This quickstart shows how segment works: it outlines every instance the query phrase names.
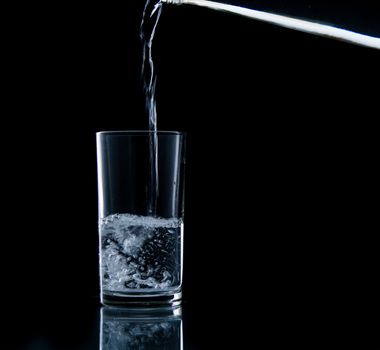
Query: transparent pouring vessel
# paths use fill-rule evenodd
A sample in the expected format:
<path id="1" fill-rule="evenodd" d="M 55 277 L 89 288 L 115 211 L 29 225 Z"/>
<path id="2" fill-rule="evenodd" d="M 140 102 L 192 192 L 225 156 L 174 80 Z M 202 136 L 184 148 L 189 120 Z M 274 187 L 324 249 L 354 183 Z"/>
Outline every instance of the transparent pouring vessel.
<path id="1" fill-rule="evenodd" d="M 380 15 L 379 6 L 376 1 L 367 0 L 361 1 L 349 1 L 333 2 L 317 0 L 307 1 L 301 1 L 297 0 L 289 1 L 258 1 L 242 0 L 238 1 L 228 0 L 217 2 L 218 1 L 196 0 L 160 0 L 164 3 L 179 5 L 193 5 L 226 12 L 243 16 L 277 25 L 291 29 L 305 32 L 377 49 L 380 49 Z"/>

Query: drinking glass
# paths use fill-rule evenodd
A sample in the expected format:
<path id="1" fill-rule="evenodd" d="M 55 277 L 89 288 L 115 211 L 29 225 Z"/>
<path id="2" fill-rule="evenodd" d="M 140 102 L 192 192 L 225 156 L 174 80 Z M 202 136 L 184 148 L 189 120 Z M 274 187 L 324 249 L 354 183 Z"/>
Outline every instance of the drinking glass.
<path id="1" fill-rule="evenodd" d="M 181 298 L 183 262 L 183 238 L 185 139 L 184 133 L 173 131 L 105 131 L 97 133 L 98 189 L 99 221 L 101 303 L 106 304 L 178 304 Z"/>

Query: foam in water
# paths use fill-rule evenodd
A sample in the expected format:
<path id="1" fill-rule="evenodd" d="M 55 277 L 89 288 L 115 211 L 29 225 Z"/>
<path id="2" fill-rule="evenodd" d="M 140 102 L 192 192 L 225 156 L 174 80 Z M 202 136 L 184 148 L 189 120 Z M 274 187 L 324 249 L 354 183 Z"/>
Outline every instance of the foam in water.
<path id="1" fill-rule="evenodd" d="M 128 214 L 115 214 L 106 217 L 100 221 L 101 249 L 100 257 L 101 261 L 102 285 L 103 291 L 120 292 L 137 292 L 147 290 L 162 290 L 175 289 L 180 285 L 181 271 L 180 265 L 181 259 L 181 235 L 182 221 L 178 219 L 168 219 L 146 216 L 140 216 Z"/>

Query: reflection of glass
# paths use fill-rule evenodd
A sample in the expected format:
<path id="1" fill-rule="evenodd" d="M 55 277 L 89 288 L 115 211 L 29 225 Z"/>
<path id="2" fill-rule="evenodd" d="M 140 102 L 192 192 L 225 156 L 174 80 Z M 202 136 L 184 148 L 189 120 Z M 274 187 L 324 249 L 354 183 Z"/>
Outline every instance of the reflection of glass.
<path id="1" fill-rule="evenodd" d="M 102 307 L 101 312 L 100 339 L 100 350 L 132 350 L 136 349 L 159 350 L 183 350 L 182 311 L 180 307 L 174 308 L 169 307 L 155 308 L 118 308 Z"/>

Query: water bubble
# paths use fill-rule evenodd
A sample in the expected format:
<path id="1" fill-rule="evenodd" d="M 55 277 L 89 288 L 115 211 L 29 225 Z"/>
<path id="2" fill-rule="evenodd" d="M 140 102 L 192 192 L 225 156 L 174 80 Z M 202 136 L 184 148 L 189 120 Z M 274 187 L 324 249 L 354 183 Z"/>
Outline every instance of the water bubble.
<path id="1" fill-rule="evenodd" d="M 103 274 L 103 289 L 110 291 L 124 291 L 128 289 L 164 289 L 179 285 L 180 267 L 180 246 L 178 237 L 181 233 L 181 221 L 176 219 L 165 219 L 150 217 L 145 217 L 127 214 L 120 214 L 107 220 L 103 220 L 101 226 L 101 236 L 110 240 L 111 244 L 103 248 L 101 252 L 101 259 Z M 169 230 L 174 233 L 168 234 Z"/>

